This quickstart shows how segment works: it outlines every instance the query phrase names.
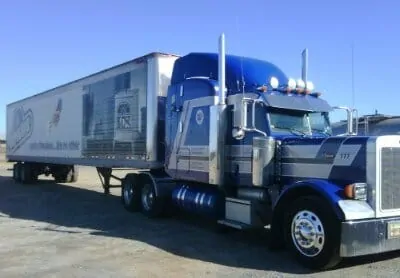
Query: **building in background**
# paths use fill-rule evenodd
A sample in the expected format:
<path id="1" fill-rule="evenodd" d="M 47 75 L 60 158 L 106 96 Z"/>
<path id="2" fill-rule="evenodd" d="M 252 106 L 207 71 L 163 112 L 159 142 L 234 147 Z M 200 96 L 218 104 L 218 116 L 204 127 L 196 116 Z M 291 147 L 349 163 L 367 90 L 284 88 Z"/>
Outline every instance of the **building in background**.
<path id="1" fill-rule="evenodd" d="M 6 152 L 6 140 L 2 138 L 4 138 L 5 137 L 0 137 L 0 153 L 3 154 Z"/>
<path id="2" fill-rule="evenodd" d="M 400 134 L 400 116 L 380 114 L 376 110 L 375 114 L 365 115 L 358 118 L 358 135 L 367 135 L 371 136 L 384 135 L 395 135 Z M 333 135 L 337 135 L 346 133 L 347 127 L 347 120 L 343 120 L 338 122 L 332 123 L 332 131 Z M 355 121 L 353 124 L 355 125 Z"/>

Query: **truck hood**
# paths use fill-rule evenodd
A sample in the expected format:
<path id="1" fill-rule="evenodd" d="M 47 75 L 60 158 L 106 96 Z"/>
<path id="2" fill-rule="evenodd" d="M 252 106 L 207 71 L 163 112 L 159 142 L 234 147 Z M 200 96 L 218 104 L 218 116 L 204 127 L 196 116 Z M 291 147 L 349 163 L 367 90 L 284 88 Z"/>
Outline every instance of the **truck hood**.
<path id="1" fill-rule="evenodd" d="M 355 182 L 366 182 L 366 147 L 369 137 L 340 137 L 335 136 L 326 138 L 311 138 L 287 137 L 281 139 L 281 168 L 282 178 L 288 182 L 293 182 L 306 179 L 319 179 L 328 180 L 340 185 L 345 185 Z"/>

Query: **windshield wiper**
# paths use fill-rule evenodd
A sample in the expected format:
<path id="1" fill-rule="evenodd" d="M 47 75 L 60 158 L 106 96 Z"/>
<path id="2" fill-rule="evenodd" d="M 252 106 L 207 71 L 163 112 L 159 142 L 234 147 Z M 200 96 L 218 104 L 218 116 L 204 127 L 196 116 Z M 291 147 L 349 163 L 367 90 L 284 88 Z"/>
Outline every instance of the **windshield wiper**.
<path id="1" fill-rule="evenodd" d="M 331 135 L 329 132 L 324 129 L 322 129 L 312 128 L 313 133 L 314 132 L 316 132 L 326 135 Z"/>
<path id="2" fill-rule="evenodd" d="M 274 128 L 278 129 L 287 130 L 291 132 L 291 133 L 295 135 L 299 135 L 299 134 L 304 136 L 308 136 L 310 134 L 308 134 L 304 131 L 294 128 L 288 127 L 280 127 L 274 126 Z"/>

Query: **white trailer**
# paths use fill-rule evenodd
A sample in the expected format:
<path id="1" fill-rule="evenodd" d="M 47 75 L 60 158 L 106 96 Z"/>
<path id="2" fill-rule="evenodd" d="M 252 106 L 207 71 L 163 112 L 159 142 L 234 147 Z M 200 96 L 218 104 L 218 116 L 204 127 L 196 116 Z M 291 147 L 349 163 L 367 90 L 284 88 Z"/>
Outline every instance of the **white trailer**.
<path id="1" fill-rule="evenodd" d="M 9 162 L 16 162 L 14 169 L 14 179 L 23 182 L 30 182 L 36 179 L 40 174 L 53 175 L 57 182 L 72 182 L 77 180 L 77 170 L 75 165 L 85 165 L 97 167 L 102 175 L 112 168 L 144 168 L 155 169 L 163 166 L 163 151 L 157 149 L 158 141 L 163 134 L 159 134 L 160 116 L 163 117 L 163 103 L 170 81 L 174 63 L 178 56 L 164 53 L 151 53 L 116 66 L 7 105 L 7 144 L 6 157 Z"/>

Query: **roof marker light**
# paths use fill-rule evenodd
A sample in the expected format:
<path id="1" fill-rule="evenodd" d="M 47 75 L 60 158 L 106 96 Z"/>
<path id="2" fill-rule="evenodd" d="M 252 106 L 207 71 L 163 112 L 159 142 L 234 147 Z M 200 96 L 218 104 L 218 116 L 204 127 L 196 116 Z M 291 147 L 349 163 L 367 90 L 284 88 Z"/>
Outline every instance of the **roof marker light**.
<path id="1" fill-rule="evenodd" d="M 296 92 L 299 93 L 303 93 L 305 89 L 305 83 L 302 79 L 298 79 L 296 82 Z"/>
<path id="2" fill-rule="evenodd" d="M 296 81 L 294 79 L 290 78 L 288 80 L 288 89 L 290 90 L 294 90 L 296 87 Z"/>
<path id="3" fill-rule="evenodd" d="M 314 89 L 314 85 L 311 81 L 307 81 L 306 84 L 306 89 L 309 91 L 313 91 Z"/>
<path id="4" fill-rule="evenodd" d="M 257 87 L 257 90 L 263 92 L 267 92 L 268 90 L 267 86 L 263 85 L 264 86 Z"/>
<path id="5" fill-rule="evenodd" d="M 272 88 L 273 89 L 277 89 L 279 85 L 279 80 L 275 77 L 271 77 L 270 81 L 269 83 Z"/>
<path id="6" fill-rule="evenodd" d="M 301 79 L 298 79 L 296 82 L 297 88 L 304 89 L 306 85 L 305 86 L 305 82 Z"/>

